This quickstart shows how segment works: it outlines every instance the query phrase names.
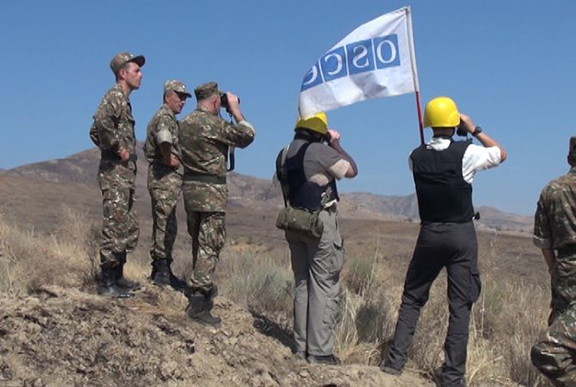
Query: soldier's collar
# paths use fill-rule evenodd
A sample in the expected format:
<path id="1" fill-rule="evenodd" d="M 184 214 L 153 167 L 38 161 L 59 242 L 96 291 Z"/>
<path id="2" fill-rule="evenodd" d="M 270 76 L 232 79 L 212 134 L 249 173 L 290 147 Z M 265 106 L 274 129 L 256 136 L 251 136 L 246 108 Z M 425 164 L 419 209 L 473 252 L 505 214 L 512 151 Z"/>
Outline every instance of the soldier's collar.
<path id="1" fill-rule="evenodd" d="M 164 110 L 174 118 L 176 118 L 176 116 L 175 114 L 169 107 L 166 103 L 163 103 L 162 107 L 160 108 Z"/>
<path id="2" fill-rule="evenodd" d="M 124 97 L 128 100 L 129 100 L 129 97 L 125 94 L 124 90 L 118 82 L 116 82 L 114 88 L 117 90 L 121 92 Z"/>
<path id="3" fill-rule="evenodd" d="M 197 105 L 196 110 L 211 114 L 213 114 L 209 109 L 203 106 L 198 106 Z"/>

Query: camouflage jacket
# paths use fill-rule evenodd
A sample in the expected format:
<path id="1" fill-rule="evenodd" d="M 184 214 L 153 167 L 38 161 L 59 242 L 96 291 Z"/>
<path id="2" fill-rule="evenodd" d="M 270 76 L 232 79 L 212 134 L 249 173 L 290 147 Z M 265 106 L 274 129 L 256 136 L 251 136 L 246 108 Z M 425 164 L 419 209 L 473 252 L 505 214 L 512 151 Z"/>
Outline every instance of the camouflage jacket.
<path id="1" fill-rule="evenodd" d="M 148 124 L 146 141 L 144 145 L 144 153 L 149 163 L 148 178 L 147 185 L 150 190 L 160 189 L 160 190 L 176 192 L 180 190 L 183 170 L 182 164 L 177 170 L 164 163 L 160 148 L 160 144 L 166 142 L 172 145 L 171 150 L 181 163 L 181 156 L 178 137 L 178 122 L 175 115 L 165 103 L 156 113 Z"/>
<path id="2" fill-rule="evenodd" d="M 533 241 L 538 247 L 548 249 L 557 249 L 569 247 L 571 245 L 576 245 L 576 167 L 572 167 L 567 174 L 552 181 L 543 189 L 538 202 L 535 216 L 535 220 Z"/>
<path id="3" fill-rule="evenodd" d="M 134 129 L 135 123 L 130 102 L 119 84 L 115 84 L 104 96 L 94 116 L 94 120 L 90 130 L 90 138 L 100 148 L 102 155 L 99 170 L 98 179 L 102 189 L 105 189 L 112 185 L 116 185 L 133 187 L 136 173 L 136 142 Z M 117 153 L 121 146 L 130 153 L 130 160 L 123 163 Z"/>
<path id="4" fill-rule="evenodd" d="M 178 125 L 179 125 L 175 115 L 165 103 L 161 107 L 152 118 L 147 127 L 147 137 L 144 146 L 144 153 L 149 163 L 164 164 L 160 148 L 160 144 L 165 142 L 171 144 L 172 153 L 181 161 L 182 160 L 179 143 L 178 134 L 179 130 Z"/>
<path id="5" fill-rule="evenodd" d="M 184 194 L 188 196 L 188 208 L 198 211 L 225 211 L 227 198 L 227 191 L 226 184 L 215 184 L 197 181 L 190 181 L 186 175 L 193 174 L 207 175 L 225 179 L 227 171 L 227 157 L 230 146 L 244 148 L 251 144 L 255 136 L 254 128 L 246 120 L 236 124 L 230 123 L 202 108 L 197 108 L 180 122 L 179 138 L 184 168 Z"/>

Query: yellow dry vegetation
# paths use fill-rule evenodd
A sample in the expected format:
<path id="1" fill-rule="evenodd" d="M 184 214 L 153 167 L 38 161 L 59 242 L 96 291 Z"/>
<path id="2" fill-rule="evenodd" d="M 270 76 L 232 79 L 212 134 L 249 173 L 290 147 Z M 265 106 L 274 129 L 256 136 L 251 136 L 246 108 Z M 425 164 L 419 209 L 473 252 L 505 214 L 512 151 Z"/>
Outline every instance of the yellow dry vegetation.
<path id="1" fill-rule="evenodd" d="M 529 357 L 530 348 L 536 337 L 545 327 L 549 309 L 550 293 L 546 270 L 529 238 L 493 233 L 479 233 L 481 267 L 483 287 L 481 297 L 474 306 L 469 346 L 467 378 L 470 386 L 499 385 L 548 386 L 546 382 L 531 365 Z M 346 247 L 347 261 L 343 272 L 336 346 L 337 354 L 348 364 L 377 365 L 393 334 L 405 273 L 416 238 L 418 226 L 410 223 L 354 220 L 343 219 L 342 227 L 347 238 Z M 14 220 L 0 214 L 0 298 L 15 297 L 47 291 L 54 285 L 93 293 L 98 270 L 97 257 L 99 225 L 88 221 L 85 214 L 64 208 L 52 231 L 42 233 L 15 225 Z M 244 236 L 232 237 L 221 258 L 217 273 L 221 293 L 226 299 L 245 307 L 261 322 L 263 331 L 275 329 L 277 339 L 290 346 L 290 335 L 293 283 L 287 246 L 278 243 L 278 238 L 271 247 L 256 234 L 252 239 Z M 407 369 L 432 380 L 442 362 L 442 347 L 447 324 L 446 279 L 442 274 L 433 287 L 430 299 L 420 318 Z M 142 242 L 127 264 L 127 276 L 144 282 L 149 272 L 148 246 Z M 178 275 L 188 268 L 189 240 L 180 236 L 175 255 L 180 258 L 174 267 Z M 173 301 L 173 306 L 182 307 L 182 300 Z"/>

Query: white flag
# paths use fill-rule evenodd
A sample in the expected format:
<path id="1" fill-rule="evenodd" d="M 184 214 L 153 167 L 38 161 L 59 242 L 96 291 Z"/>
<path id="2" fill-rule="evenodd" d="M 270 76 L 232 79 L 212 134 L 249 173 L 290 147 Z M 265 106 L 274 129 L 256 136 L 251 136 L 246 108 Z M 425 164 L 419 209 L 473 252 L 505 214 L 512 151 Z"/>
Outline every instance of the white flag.
<path id="1" fill-rule="evenodd" d="M 326 52 L 306 74 L 302 83 L 299 101 L 300 117 L 308 117 L 317 112 L 331 110 L 357 102 L 373 98 L 398 95 L 417 91 L 419 90 L 412 33 L 410 7 L 404 7 L 395 11 L 388 13 L 360 26 Z"/>

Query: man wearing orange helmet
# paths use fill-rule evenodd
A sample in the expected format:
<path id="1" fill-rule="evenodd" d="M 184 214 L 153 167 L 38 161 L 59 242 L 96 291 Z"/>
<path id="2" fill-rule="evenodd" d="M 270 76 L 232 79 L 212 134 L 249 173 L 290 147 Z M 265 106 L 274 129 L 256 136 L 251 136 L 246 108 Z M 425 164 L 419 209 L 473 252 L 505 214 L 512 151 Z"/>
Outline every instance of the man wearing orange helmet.
<path id="1" fill-rule="evenodd" d="M 477 265 L 478 247 L 473 221 L 475 216 L 472 201 L 472 183 L 474 175 L 477 171 L 497 166 L 506 159 L 506 151 L 467 116 L 459 113 L 453 100 L 446 97 L 439 97 L 430 101 L 425 107 L 425 127 L 432 127 L 433 138 L 412 151 L 409 162 L 414 178 L 421 222 L 421 228 L 412 259 L 407 272 L 398 320 L 393 341 L 386 358 L 381 365 L 383 371 L 392 374 L 400 374 L 406 362 L 420 312 L 428 299 L 430 287 L 442 269 L 446 267 L 448 278 L 448 298 L 450 313 L 449 325 L 444 347 L 445 356 L 440 377 L 440 387 L 465 387 L 465 369 L 471 307 L 480 294 L 481 284 Z M 483 146 L 474 145 L 469 141 L 453 141 L 453 136 L 457 127 L 461 133 L 472 134 Z"/>
<path id="2" fill-rule="evenodd" d="M 284 197 L 287 207 L 302 210 L 301 214 L 313 216 L 318 226 L 315 230 L 286 230 L 285 234 L 289 245 L 295 281 L 294 310 L 294 336 L 296 344 L 296 357 L 312 363 L 335 365 L 340 364 L 340 360 L 333 354 L 335 317 L 337 310 L 337 298 L 339 290 L 339 275 L 344 262 L 343 242 L 338 228 L 336 208 L 338 197 L 335 180 L 355 177 L 358 172 L 356 164 L 340 145 L 340 134 L 334 130 L 328 130 L 326 114 L 318 113 L 306 119 L 299 119 L 296 125 L 294 141 L 277 156 L 277 179 L 282 183 Z"/>

